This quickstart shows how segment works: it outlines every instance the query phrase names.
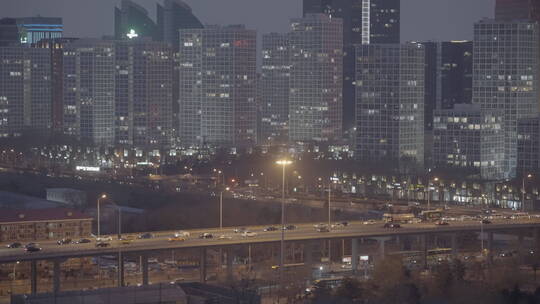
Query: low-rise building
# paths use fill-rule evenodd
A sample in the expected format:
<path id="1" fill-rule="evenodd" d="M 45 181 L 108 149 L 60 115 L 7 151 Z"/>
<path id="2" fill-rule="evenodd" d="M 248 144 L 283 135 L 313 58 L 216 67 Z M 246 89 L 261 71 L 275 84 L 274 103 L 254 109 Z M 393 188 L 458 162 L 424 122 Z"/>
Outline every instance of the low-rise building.
<path id="1" fill-rule="evenodd" d="M 77 238 L 90 236 L 92 227 L 92 217 L 86 215 L 76 210 L 67 208 L 49 208 L 51 209 L 27 210 L 20 210 L 0 209 L 0 242 L 20 241 L 41 240 L 68 238 Z"/>

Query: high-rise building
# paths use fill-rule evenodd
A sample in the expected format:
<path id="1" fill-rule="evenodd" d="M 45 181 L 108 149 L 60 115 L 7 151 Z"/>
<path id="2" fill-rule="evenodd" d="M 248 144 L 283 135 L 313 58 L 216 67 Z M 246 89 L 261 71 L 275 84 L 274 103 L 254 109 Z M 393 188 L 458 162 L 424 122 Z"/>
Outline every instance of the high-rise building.
<path id="1" fill-rule="evenodd" d="M 420 42 L 424 47 L 425 56 L 424 77 L 424 123 L 426 131 L 431 131 L 433 128 L 433 111 L 435 110 L 437 102 L 437 85 L 438 49 L 439 42 Z"/>
<path id="2" fill-rule="evenodd" d="M 485 19 L 475 24 L 474 29 L 473 90 L 473 103 L 479 104 L 484 109 L 498 109 L 504 111 L 505 147 L 505 170 L 506 178 L 511 178 L 515 176 L 517 163 L 517 132 L 518 120 L 538 115 L 539 39 L 539 27 L 536 22 L 528 21 L 518 21 L 506 22 Z"/>
<path id="3" fill-rule="evenodd" d="M 114 12 L 115 32 L 115 40 L 122 40 L 136 38 L 151 38 L 158 41 L 159 35 L 158 28 L 154 21 L 148 16 L 148 11 L 141 6 L 130 0 L 122 0 L 120 8 L 116 7 Z"/>
<path id="4" fill-rule="evenodd" d="M 261 118 L 260 133 L 261 135 L 260 142 L 265 143 L 283 143 L 287 142 L 288 136 L 289 110 L 289 82 L 291 73 L 290 58 L 290 43 L 289 34 L 272 33 L 263 35 L 262 50 L 262 71 L 260 80 Z"/>
<path id="5" fill-rule="evenodd" d="M 336 18 L 341 18 L 343 21 L 343 40 L 344 50 L 343 83 L 343 126 L 346 131 L 354 126 L 355 92 L 354 82 L 355 76 L 355 50 L 354 45 L 359 44 L 382 43 L 390 43 L 395 44 L 400 43 L 400 0 L 303 0 L 303 15 L 323 13 Z"/>
<path id="6" fill-rule="evenodd" d="M 134 39 L 132 40 L 117 41 L 115 45 L 116 72 L 115 81 L 115 113 L 116 119 L 115 134 L 115 144 L 140 147 L 153 147 L 157 148 L 166 147 L 171 144 L 173 134 L 172 117 L 172 50 L 166 43 L 152 41 L 148 39 Z"/>
<path id="7" fill-rule="evenodd" d="M 340 140 L 342 135 L 342 123 L 343 55 L 342 20 L 338 18 L 333 18 L 323 14 L 308 14 L 303 18 L 291 20 L 290 47 L 290 62 L 291 66 L 289 104 L 289 141 L 294 142 L 324 142 Z"/>
<path id="8" fill-rule="evenodd" d="M 114 144 L 115 118 L 115 53 L 114 42 L 94 39 L 80 39 L 64 46 L 63 71 L 64 78 L 63 83 L 64 90 L 63 95 L 64 101 L 63 126 L 65 134 L 73 136 L 89 144 L 105 146 Z"/>
<path id="9" fill-rule="evenodd" d="M 535 117 L 533 118 L 529 118 L 521 119 L 518 123 L 518 130 L 517 132 L 518 136 L 517 140 L 518 144 L 518 171 L 522 173 L 531 172 L 539 172 L 540 168 L 540 117 Z"/>
<path id="10" fill-rule="evenodd" d="M 256 31 L 247 29 L 239 24 L 229 26 L 208 26 L 203 29 L 187 29 L 179 31 L 180 35 L 178 58 L 180 68 L 179 73 L 179 123 L 178 132 L 181 145 L 198 145 L 205 144 L 235 147 L 246 147 L 256 144 L 257 126 L 257 116 L 256 91 L 257 87 L 256 54 Z"/>
<path id="11" fill-rule="evenodd" d="M 495 19 L 503 21 L 522 20 L 531 20 L 540 21 L 540 2 L 536 0 L 496 0 Z"/>
<path id="12" fill-rule="evenodd" d="M 176 49 L 179 43 L 179 38 L 178 29 L 199 29 L 205 27 L 193 13 L 191 7 L 181 0 L 165 0 L 163 5 L 157 3 L 157 22 L 159 33 L 159 40 L 168 43 Z"/>
<path id="13" fill-rule="evenodd" d="M 22 44 L 31 45 L 38 42 L 42 39 L 48 39 L 61 38 L 63 34 L 63 25 L 62 18 L 52 17 L 45 17 L 38 16 L 34 17 L 30 17 L 16 18 L 19 31 L 20 39 Z"/>
<path id="14" fill-rule="evenodd" d="M 450 41 L 446 42 L 420 42 L 425 48 L 425 123 L 426 130 L 431 130 L 433 125 L 433 111 L 436 109 L 452 109 L 454 104 L 468 104 L 472 102 L 472 86 L 473 46 L 472 41 Z"/>
<path id="15" fill-rule="evenodd" d="M 448 42 L 442 42 L 438 43 L 437 60 L 437 109 L 452 109 L 455 104 L 472 104 L 473 63 L 473 45 L 472 41 L 450 41 Z"/>
<path id="16" fill-rule="evenodd" d="M 356 131 L 357 135 L 356 146 L 356 155 L 359 160 L 370 162 L 380 162 L 386 165 L 403 168 L 408 167 L 422 168 L 424 163 L 424 47 L 420 44 L 374 44 L 372 45 L 358 45 L 356 51 L 357 62 L 356 67 Z"/>
<path id="17" fill-rule="evenodd" d="M 0 47 L 0 137 L 19 136 L 26 131 L 45 135 L 49 133 L 51 129 L 51 62 L 48 50 L 22 47 Z"/>
<path id="18" fill-rule="evenodd" d="M 14 18 L 2 18 L 0 21 L 0 47 L 11 46 L 19 46 L 21 42 L 20 39 L 19 32 L 17 24 L 17 20 Z"/>
<path id="19" fill-rule="evenodd" d="M 48 49 L 51 59 L 51 79 L 52 101 L 51 109 L 52 121 L 52 128 L 54 133 L 63 133 L 63 111 L 64 113 L 63 101 L 63 48 L 66 44 L 77 40 L 77 38 L 55 38 L 53 39 L 42 39 L 32 47 Z"/>
<path id="20" fill-rule="evenodd" d="M 504 122 L 503 111 L 499 110 L 482 110 L 479 105 L 465 104 L 456 104 L 453 109 L 440 109 L 435 111 L 434 122 L 433 162 L 436 167 L 447 168 L 459 168 L 470 174 L 486 180 L 500 180 L 504 178 L 504 133 L 503 126 Z"/>

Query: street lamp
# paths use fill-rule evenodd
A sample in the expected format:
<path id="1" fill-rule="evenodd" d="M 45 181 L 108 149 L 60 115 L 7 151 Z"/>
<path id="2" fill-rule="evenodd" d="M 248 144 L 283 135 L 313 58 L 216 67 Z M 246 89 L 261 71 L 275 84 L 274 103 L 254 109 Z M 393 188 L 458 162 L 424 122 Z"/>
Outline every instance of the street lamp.
<path id="1" fill-rule="evenodd" d="M 224 229 L 223 228 L 223 189 L 220 193 L 220 230 Z M 229 191 L 230 188 L 226 186 L 225 191 Z"/>
<path id="2" fill-rule="evenodd" d="M 431 200 L 431 194 L 430 190 L 431 192 L 430 185 L 431 181 L 429 179 L 428 182 L 427 186 L 428 202 L 428 210 L 432 209 L 430 208 Z M 437 182 L 439 180 L 436 176 L 433 180 L 435 182 Z"/>
<path id="3" fill-rule="evenodd" d="M 107 195 L 105 194 L 103 194 L 98 198 L 97 203 L 97 222 L 98 226 L 97 228 L 98 240 L 100 237 L 100 201 L 107 198 Z"/>
<path id="4" fill-rule="evenodd" d="M 280 254 L 280 282 L 282 283 L 283 276 L 284 256 L 284 248 L 285 226 L 285 170 L 286 166 L 292 164 L 292 161 L 285 159 L 277 160 L 276 164 L 282 166 L 282 195 L 281 218 L 281 231 Z"/>
<path id="5" fill-rule="evenodd" d="M 15 265 L 14 263 L 13 272 L 12 274 L 13 276 L 11 284 L 11 295 L 13 295 L 13 288 L 14 282 L 16 278 L 16 268 L 19 263 L 20 265 L 20 261 L 16 261 Z"/>
<path id="6" fill-rule="evenodd" d="M 521 202 L 522 211 L 525 211 L 525 179 L 528 178 L 532 178 L 532 176 L 533 175 L 529 174 L 525 176 L 523 176 L 522 181 L 522 204 Z"/>

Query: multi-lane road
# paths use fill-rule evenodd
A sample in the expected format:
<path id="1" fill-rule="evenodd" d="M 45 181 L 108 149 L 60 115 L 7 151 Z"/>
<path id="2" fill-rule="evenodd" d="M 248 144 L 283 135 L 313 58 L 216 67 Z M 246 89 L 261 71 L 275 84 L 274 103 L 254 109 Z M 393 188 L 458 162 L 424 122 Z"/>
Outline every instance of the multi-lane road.
<path id="1" fill-rule="evenodd" d="M 264 226 L 256 226 L 247 228 L 257 234 L 253 236 L 245 236 L 240 233 L 235 233 L 233 228 L 229 227 L 222 229 L 186 230 L 191 234 L 183 241 L 168 241 L 174 231 L 153 232 L 154 237 L 146 239 L 135 239 L 131 244 L 123 244 L 113 235 L 113 240 L 107 248 L 97 248 L 93 239 L 91 243 L 81 244 L 75 244 L 57 245 L 56 241 L 43 241 L 38 243 L 42 251 L 30 253 L 25 251 L 23 247 L 11 249 L 6 247 L 7 243 L 0 244 L 0 263 L 6 263 L 18 261 L 41 260 L 59 258 L 68 258 L 106 254 L 114 254 L 120 252 L 142 252 L 181 248 L 196 248 L 250 244 L 280 242 L 281 236 L 281 231 L 263 232 Z M 314 227 L 314 223 L 296 225 L 296 229 L 285 231 L 285 241 L 303 241 L 327 239 L 341 239 L 371 237 L 385 237 L 399 235 L 450 233 L 464 231 L 498 231 L 504 233 L 510 233 L 515 229 L 540 228 L 540 218 L 535 218 L 512 219 L 505 219 L 493 220 L 491 224 L 481 224 L 479 220 L 453 221 L 448 225 L 438 226 L 432 223 L 402 224 L 401 228 L 395 229 L 383 228 L 383 222 L 379 221 L 373 224 L 365 224 L 361 222 L 349 222 L 346 227 L 332 228 L 330 232 L 318 232 Z M 201 233 L 211 233 L 214 237 L 210 239 L 198 238 Z M 135 238 L 139 235 L 124 233 L 123 238 L 129 235 Z"/>

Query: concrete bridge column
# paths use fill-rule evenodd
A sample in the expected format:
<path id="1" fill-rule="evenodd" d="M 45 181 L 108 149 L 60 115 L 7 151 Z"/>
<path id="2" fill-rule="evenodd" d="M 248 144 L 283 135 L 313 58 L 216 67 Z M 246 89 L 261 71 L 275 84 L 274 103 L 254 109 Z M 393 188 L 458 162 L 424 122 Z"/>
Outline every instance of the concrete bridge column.
<path id="1" fill-rule="evenodd" d="M 421 250 L 422 256 L 422 261 L 424 269 L 427 269 L 428 267 L 428 254 L 427 256 L 428 250 L 427 236 L 426 234 L 422 234 L 420 237 Z"/>
<path id="2" fill-rule="evenodd" d="M 351 267 L 353 274 L 356 274 L 358 269 L 359 252 L 359 243 L 358 245 L 359 239 L 351 239 Z"/>
<path id="3" fill-rule="evenodd" d="M 148 277 L 148 258 L 147 254 L 144 254 L 140 256 L 141 261 L 142 285 L 148 285 L 149 282 Z"/>
<path id="4" fill-rule="evenodd" d="M 206 248 L 201 248 L 200 255 L 200 281 L 201 283 L 205 283 L 207 278 L 207 265 Z"/>
<path id="5" fill-rule="evenodd" d="M 35 260 L 33 260 L 29 263 L 31 263 L 31 294 L 33 295 L 37 294 L 37 261 Z"/>
<path id="6" fill-rule="evenodd" d="M 60 282 L 61 270 L 60 268 L 61 260 L 57 259 L 54 259 L 53 262 L 53 293 L 55 293 L 55 294 L 60 292 Z"/>
<path id="7" fill-rule="evenodd" d="M 120 251 L 118 254 L 118 283 L 117 281 L 118 287 L 122 287 L 125 286 L 125 282 L 124 277 L 125 273 L 124 266 L 124 262 L 123 253 Z"/>
<path id="8" fill-rule="evenodd" d="M 226 255 L 226 259 L 227 275 L 227 280 L 230 282 L 232 282 L 233 278 L 233 248 L 227 248 L 225 251 Z"/>
<path id="9" fill-rule="evenodd" d="M 519 263 L 523 264 L 525 260 L 524 247 L 524 233 L 523 231 L 519 231 L 518 234 L 517 241 L 517 246 L 518 246 L 517 250 L 519 258 Z"/>
<path id="10" fill-rule="evenodd" d="M 487 261 L 488 265 L 492 265 L 493 263 L 493 239 L 494 233 L 492 232 L 488 232 L 487 249 Z"/>
<path id="11" fill-rule="evenodd" d="M 450 237 L 451 237 L 451 241 L 452 255 L 453 258 L 457 258 L 459 248 L 458 247 L 458 237 L 457 233 L 452 233 Z"/>
<path id="12" fill-rule="evenodd" d="M 533 244 L 535 251 L 536 251 L 540 250 L 540 228 L 533 228 Z"/>
<path id="13" fill-rule="evenodd" d="M 313 242 L 311 241 L 307 241 L 309 242 L 304 243 L 303 250 L 303 261 L 306 266 L 311 266 L 313 263 L 314 247 L 315 247 Z"/>

